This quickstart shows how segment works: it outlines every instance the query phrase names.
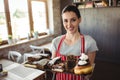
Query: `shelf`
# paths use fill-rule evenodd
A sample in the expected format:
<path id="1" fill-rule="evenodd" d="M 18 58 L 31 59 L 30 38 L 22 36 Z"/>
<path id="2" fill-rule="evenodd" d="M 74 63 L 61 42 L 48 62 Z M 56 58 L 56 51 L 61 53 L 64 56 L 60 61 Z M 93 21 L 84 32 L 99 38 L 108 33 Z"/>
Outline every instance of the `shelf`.
<path id="1" fill-rule="evenodd" d="M 112 7 L 112 6 L 116 7 L 120 6 L 120 1 L 110 0 L 112 1 L 108 0 L 104 1 L 106 0 L 102 1 L 104 0 L 97 0 L 85 1 L 77 0 L 77 2 L 74 2 L 73 0 L 73 4 L 74 4 L 79 8 L 95 8 L 108 7 Z M 110 2 L 109 3 L 109 1 L 110 1 Z"/>
<path id="2" fill-rule="evenodd" d="M 83 1 L 85 2 L 81 2 L 77 3 L 79 2 L 75 3 L 74 4 L 79 8 L 93 8 L 94 6 L 94 2 L 92 1 Z"/>
<path id="3" fill-rule="evenodd" d="M 72 3 L 74 4 L 79 8 L 88 8 L 101 7 L 107 7 L 108 6 L 108 2 L 107 2 L 100 0 L 92 0 L 94 1 L 89 1 L 77 2 Z"/>

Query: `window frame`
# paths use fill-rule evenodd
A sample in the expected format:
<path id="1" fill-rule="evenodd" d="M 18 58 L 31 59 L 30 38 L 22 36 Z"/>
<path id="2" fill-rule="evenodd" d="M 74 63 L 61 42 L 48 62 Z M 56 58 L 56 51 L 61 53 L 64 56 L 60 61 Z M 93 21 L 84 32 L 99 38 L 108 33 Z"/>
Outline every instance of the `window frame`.
<path id="1" fill-rule="evenodd" d="M 27 0 L 28 10 L 29 24 L 30 24 L 29 28 L 30 26 L 30 31 L 31 35 L 32 35 L 32 31 L 34 31 L 33 21 L 32 12 L 32 6 L 31 2 L 34 1 L 40 1 L 45 2 L 46 12 L 46 26 L 47 24 L 46 28 L 49 29 L 49 28 L 48 24 L 49 26 L 48 19 L 49 21 L 48 16 L 48 9 L 47 0 Z M 11 22 L 10 15 L 9 4 L 8 0 L 4 0 L 4 5 L 5 9 L 6 23 L 7 21 L 6 25 L 7 23 L 7 30 L 8 28 L 7 32 L 8 30 L 8 35 L 12 35 L 12 31 Z M 7 40 L 3 40 L 1 44 L 0 45 L 8 44 Z M 45 32 L 37 34 L 40 36 L 48 34 Z M 23 40 L 27 38 L 22 38 L 19 40 Z M 34 36 L 29 36 L 32 38 Z"/>

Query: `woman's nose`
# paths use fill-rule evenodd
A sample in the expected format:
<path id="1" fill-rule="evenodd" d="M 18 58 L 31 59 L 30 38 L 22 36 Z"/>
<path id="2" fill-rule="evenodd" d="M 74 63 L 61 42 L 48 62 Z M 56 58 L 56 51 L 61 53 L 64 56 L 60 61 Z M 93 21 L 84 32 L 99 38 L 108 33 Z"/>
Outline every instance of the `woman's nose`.
<path id="1" fill-rule="evenodd" d="M 71 26 L 71 22 L 69 20 L 67 24 L 69 26 Z"/>

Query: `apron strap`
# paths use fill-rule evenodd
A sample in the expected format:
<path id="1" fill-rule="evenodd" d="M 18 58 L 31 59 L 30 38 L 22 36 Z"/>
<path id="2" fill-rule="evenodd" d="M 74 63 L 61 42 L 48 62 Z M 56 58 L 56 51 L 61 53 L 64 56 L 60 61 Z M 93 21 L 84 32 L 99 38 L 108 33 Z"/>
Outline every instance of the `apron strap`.
<path id="1" fill-rule="evenodd" d="M 65 39 L 65 35 L 63 35 L 58 45 L 57 52 L 57 56 L 60 56 L 59 52 L 60 52 L 61 45 L 64 39 Z"/>
<path id="2" fill-rule="evenodd" d="M 84 35 L 81 34 L 80 38 L 81 36 L 81 53 L 85 53 L 85 42 Z"/>
<path id="3" fill-rule="evenodd" d="M 85 53 L 85 42 L 84 35 L 82 34 L 80 35 L 81 41 L 81 53 Z M 59 55 L 60 51 L 61 45 L 66 36 L 64 35 L 63 35 L 58 45 L 57 52 L 57 56 L 60 56 L 60 53 Z"/>

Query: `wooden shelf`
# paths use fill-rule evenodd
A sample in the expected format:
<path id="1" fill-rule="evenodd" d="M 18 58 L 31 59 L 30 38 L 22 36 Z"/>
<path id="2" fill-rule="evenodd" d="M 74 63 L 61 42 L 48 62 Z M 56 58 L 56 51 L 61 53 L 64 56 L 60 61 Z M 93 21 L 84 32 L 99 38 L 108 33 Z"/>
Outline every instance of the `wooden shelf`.
<path id="1" fill-rule="evenodd" d="M 111 6 L 115 7 L 119 7 L 120 5 L 120 1 L 115 2 L 117 1 L 113 0 L 109 1 L 111 2 L 107 1 L 99 0 L 92 0 L 90 1 L 85 1 L 73 2 L 73 4 L 74 4 L 79 8 L 95 8 L 108 7 L 113 7 Z"/>

